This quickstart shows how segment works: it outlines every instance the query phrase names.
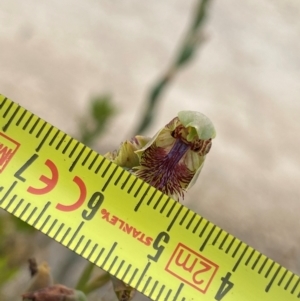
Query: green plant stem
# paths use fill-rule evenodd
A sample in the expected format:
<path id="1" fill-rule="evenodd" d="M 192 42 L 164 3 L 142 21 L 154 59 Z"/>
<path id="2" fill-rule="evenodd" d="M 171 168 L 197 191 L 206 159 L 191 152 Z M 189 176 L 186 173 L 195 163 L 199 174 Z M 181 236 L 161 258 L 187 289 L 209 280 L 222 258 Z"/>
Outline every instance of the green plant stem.
<path id="1" fill-rule="evenodd" d="M 140 122 L 136 128 L 133 134 L 142 134 L 151 123 L 155 114 L 155 110 L 158 103 L 164 91 L 178 72 L 194 55 L 196 51 L 201 43 L 201 36 L 200 31 L 202 30 L 203 26 L 208 10 L 208 6 L 212 0 L 199 0 L 196 8 L 194 17 L 187 31 L 184 39 L 174 60 L 163 76 L 156 82 L 150 90 L 149 94 L 147 98 L 147 103 L 146 108 Z"/>
<path id="2" fill-rule="evenodd" d="M 83 292 L 87 295 L 93 291 L 101 287 L 110 280 L 110 276 L 109 273 L 105 272 L 103 274 L 98 276 L 93 279 L 88 283 L 87 284 L 84 289 Z"/>
<path id="3" fill-rule="evenodd" d="M 211 0 L 199 0 L 195 11 L 195 15 L 185 36 L 177 54 L 167 70 L 153 86 L 150 90 L 147 99 L 147 103 L 145 111 L 140 123 L 134 132 L 134 134 L 142 134 L 151 123 L 155 114 L 155 109 L 164 91 L 181 68 L 190 60 L 191 60 L 199 46 L 201 41 L 201 37 L 200 32 L 202 29 L 208 8 L 207 8 Z M 108 281 L 110 280 L 110 275 L 107 273 L 101 275 L 89 281 L 94 265 L 92 264 L 88 264 L 80 278 L 76 287 L 76 289 L 80 290 L 87 294 L 100 287 Z M 85 142 L 89 142 L 94 137 L 95 133 L 102 132 L 101 123 L 96 126 L 93 133 L 85 133 L 82 140 Z"/>
<path id="4" fill-rule="evenodd" d="M 79 290 L 84 291 L 86 287 L 92 273 L 94 269 L 95 265 L 96 264 L 90 263 L 88 263 L 85 268 L 79 279 L 75 288 L 77 290 Z"/>
<path id="5" fill-rule="evenodd" d="M 103 274 L 99 275 L 94 278 L 90 280 L 92 272 L 96 266 L 92 263 L 88 263 L 85 268 L 79 279 L 75 289 L 83 292 L 87 295 L 91 292 L 99 288 L 109 281 L 110 277 L 108 273 L 103 271 Z"/>

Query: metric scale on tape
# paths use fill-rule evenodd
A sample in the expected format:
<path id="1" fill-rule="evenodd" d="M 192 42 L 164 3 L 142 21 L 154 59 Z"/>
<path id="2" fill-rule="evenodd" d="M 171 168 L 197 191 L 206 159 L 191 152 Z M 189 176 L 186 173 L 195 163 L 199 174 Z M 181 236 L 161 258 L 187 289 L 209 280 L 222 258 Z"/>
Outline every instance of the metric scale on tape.
<path id="1" fill-rule="evenodd" d="M 286 301 L 300 299 L 300 278 L 291 272 L 192 211 L 116 165 L 19 105 L 0 95 L 0 207 L 29 224 L 63 245 L 125 282 L 153 300 L 177 301 L 214 300 L 230 301 L 251 300 L 282 300 Z"/>

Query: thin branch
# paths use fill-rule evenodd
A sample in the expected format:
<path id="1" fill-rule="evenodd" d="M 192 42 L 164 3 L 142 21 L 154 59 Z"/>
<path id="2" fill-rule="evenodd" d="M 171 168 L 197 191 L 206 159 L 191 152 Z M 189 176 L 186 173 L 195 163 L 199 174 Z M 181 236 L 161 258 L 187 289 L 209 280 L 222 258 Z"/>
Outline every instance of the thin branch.
<path id="1" fill-rule="evenodd" d="M 206 18 L 208 9 L 208 5 L 210 4 L 211 0 L 199 0 L 195 9 L 195 14 L 183 40 L 182 44 L 179 48 L 179 50 L 174 60 L 163 76 L 156 82 L 150 90 L 149 94 L 147 98 L 147 105 L 144 113 L 142 117 L 140 122 L 136 128 L 133 134 L 142 134 L 151 123 L 155 114 L 155 110 L 158 103 L 161 98 L 162 94 L 169 84 L 174 77 L 183 66 L 192 59 L 202 42 L 201 37 L 201 31 L 202 31 L 204 22 Z"/>

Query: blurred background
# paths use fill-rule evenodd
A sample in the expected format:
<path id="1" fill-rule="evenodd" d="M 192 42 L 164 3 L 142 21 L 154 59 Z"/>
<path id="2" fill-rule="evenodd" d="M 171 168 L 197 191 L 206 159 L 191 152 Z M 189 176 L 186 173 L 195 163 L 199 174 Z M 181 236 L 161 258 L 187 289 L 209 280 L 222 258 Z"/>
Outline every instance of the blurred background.
<path id="1" fill-rule="evenodd" d="M 296 0 L 239 0 L 216 1 L 182 0 L 149 1 L 131 0 L 63 0 L 41 1 L 1 0 L 0 8 L 0 92 L 69 134 L 87 142 L 101 154 L 114 149 L 123 141 L 138 132 L 151 136 L 181 110 L 197 110 L 209 116 L 218 132 L 197 183 L 186 195 L 185 205 L 296 273 L 300 274 L 300 263 L 298 256 L 300 249 L 299 215 L 300 207 L 300 119 L 300 2 Z M 55 279 L 72 287 L 76 281 L 70 275 L 82 267 L 85 262 L 72 258 L 69 251 L 24 227 L 3 213 L 0 235 L 10 244 L 0 246 L 0 268 L 10 275 L 0 281 L 1 300 L 11 300 L 22 294 L 15 289 L 25 287 L 28 276 L 26 260 L 30 255 L 49 262 Z M 100 290 L 92 300 L 108 300 L 107 291 Z M 98 116 L 105 111 L 102 129 L 91 116 Z M 142 131 L 141 122 L 148 119 L 151 112 L 148 126 Z M 7 258 L 7 249 L 16 251 L 15 257 Z M 66 274 L 60 270 L 63 264 L 70 261 Z M 148 108 L 150 101 L 156 105 Z M 139 294 L 135 300 L 143 299 Z M 52 254 L 60 254 L 59 259 Z"/>

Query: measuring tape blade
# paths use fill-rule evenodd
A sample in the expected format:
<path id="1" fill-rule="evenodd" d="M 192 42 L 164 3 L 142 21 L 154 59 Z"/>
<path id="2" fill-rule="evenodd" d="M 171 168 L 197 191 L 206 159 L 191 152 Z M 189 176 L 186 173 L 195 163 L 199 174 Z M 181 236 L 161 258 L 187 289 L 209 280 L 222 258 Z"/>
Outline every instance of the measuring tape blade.
<path id="1" fill-rule="evenodd" d="M 185 301 L 200 300 L 223 300 L 227 301 L 248 300 L 295 300 L 300 298 L 300 278 L 285 268 L 187 208 L 116 165 L 19 105 L 0 95 L 0 207 L 29 224 L 81 256 L 133 287 L 153 300 Z"/>

